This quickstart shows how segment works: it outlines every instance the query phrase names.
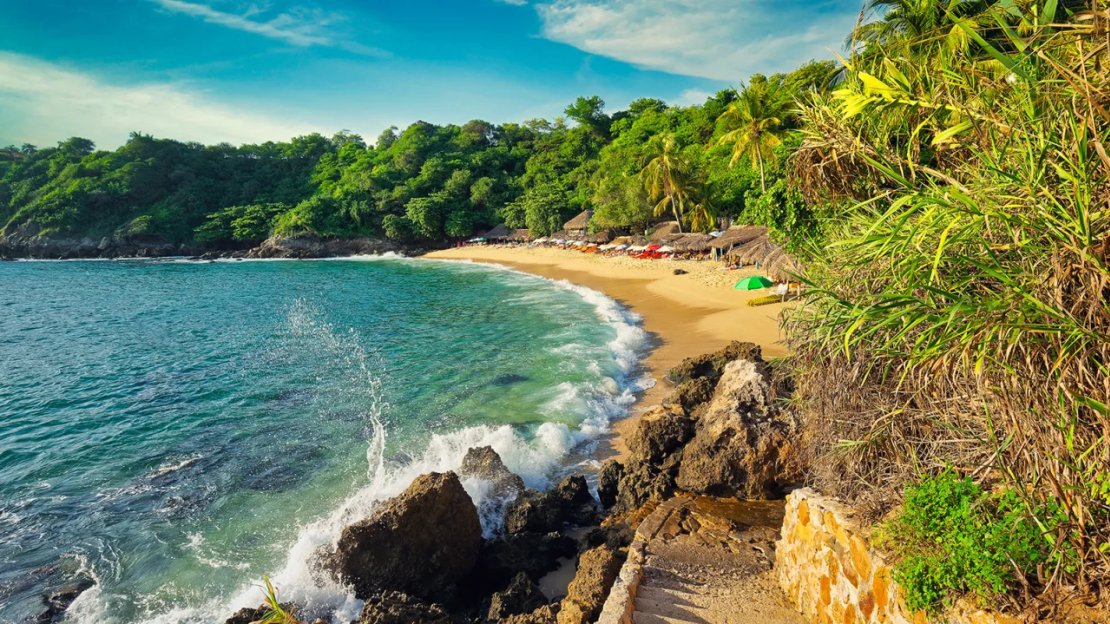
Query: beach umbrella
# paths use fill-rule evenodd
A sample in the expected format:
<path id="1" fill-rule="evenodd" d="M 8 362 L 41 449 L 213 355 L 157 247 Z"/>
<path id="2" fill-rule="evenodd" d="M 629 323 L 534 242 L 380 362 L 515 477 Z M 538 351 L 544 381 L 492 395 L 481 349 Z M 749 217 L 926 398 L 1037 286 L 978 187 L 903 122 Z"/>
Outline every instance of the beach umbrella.
<path id="1" fill-rule="evenodd" d="M 649 251 L 653 251 L 658 250 L 662 247 L 662 245 L 656 244 L 651 244 L 653 245 L 649 245 L 646 249 Z"/>
<path id="2" fill-rule="evenodd" d="M 773 285 L 772 281 L 765 277 L 759 276 L 749 276 L 740 280 L 734 287 L 737 290 L 747 291 L 767 288 Z"/>
<path id="3" fill-rule="evenodd" d="M 657 251 L 665 253 L 669 253 L 674 251 L 674 247 L 673 247 L 669 245 L 665 245 L 658 248 Z"/>

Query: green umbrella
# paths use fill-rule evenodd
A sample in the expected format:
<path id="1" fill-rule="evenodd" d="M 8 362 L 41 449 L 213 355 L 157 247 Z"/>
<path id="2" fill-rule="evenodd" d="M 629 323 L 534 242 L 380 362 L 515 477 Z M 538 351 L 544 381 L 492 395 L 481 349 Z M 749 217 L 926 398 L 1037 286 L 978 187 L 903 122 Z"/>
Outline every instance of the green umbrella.
<path id="1" fill-rule="evenodd" d="M 733 287 L 737 290 L 747 291 L 767 288 L 773 285 L 772 281 L 765 277 L 759 276 L 750 276 L 742 279 Z"/>

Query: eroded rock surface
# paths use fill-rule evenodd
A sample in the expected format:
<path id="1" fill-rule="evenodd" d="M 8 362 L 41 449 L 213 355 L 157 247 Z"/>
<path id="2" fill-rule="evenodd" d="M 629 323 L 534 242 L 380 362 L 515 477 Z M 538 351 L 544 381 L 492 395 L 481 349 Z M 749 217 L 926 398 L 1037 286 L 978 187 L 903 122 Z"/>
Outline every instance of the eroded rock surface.
<path id="1" fill-rule="evenodd" d="M 424 602 L 414 597 L 398 592 L 386 592 L 382 594 L 372 596 L 367 600 L 356 624 L 451 624 L 452 620 L 449 613 L 441 606 Z"/>
<path id="2" fill-rule="evenodd" d="M 358 597 L 364 599 L 385 591 L 398 591 L 428 600 L 435 601 L 451 595 L 453 586 L 473 571 L 483 538 L 477 510 L 454 472 L 425 474 L 419 477 L 399 496 L 387 501 L 371 516 L 343 530 L 331 566 L 343 582 L 350 584 Z"/>
<path id="3" fill-rule="evenodd" d="M 539 608 L 547 605 L 547 600 L 539 589 L 526 573 L 521 572 L 515 576 L 513 580 L 505 590 L 495 593 L 492 597 L 487 619 L 495 621 L 515 615 L 529 614 Z"/>
<path id="4" fill-rule="evenodd" d="M 607 545 L 603 545 L 583 553 L 579 559 L 578 568 L 574 579 L 570 584 L 567 597 L 561 602 L 561 607 L 557 617 L 558 624 L 586 624 L 595 620 L 600 613 L 604 603 L 626 557 L 626 552 L 614 549 Z"/>
<path id="5" fill-rule="evenodd" d="M 552 490 L 541 492 L 534 490 L 527 490 L 505 510 L 505 527 L 509 534 L 530 533 L 547 533 L 560 530 L 564 524 L 587 525 L 596 523 L 598 510 L 583 476 L 573 476 L 565 479 Z"/>

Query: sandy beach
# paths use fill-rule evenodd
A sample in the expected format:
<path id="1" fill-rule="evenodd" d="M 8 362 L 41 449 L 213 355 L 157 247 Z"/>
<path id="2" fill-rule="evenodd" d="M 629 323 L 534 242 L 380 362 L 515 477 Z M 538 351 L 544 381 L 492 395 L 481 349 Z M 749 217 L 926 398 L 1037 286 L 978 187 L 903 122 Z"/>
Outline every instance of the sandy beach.
<path id="1" fill-rule="evenodd" d="M 643 328 L 652 335 L 654 348 L 643 364 L 657 383 L 640 397 L 632 409 L 630 417 L 614 424 L 615 435 L 601 444 L 598 458 L 623 457 L 627 451 L 624 440 L 640 413 L 662 401 L 673 387 L 663 379 L 670 369 L 685 358 L 717 350 L 734 340 L 754 342 L 762 347 L 764 356 L 777 356 L 786 354 L 777 320 L 782 304 L 754 307 L 746 305 L 747 300 L 767 295 L 767 290 L 743 292 L 732 288 L 741 277 L 759 274 L 754 268 L 725 271 L 718 262 L 682 260 L 642 260 L 625 257 L 607 257 L 554 248 L 500 247 L 472 246 L 432 252 L 424 257 L 435 259 L 466 260 L 497 263 L 522 271 L 553 279 L 563 279 L 601 292 L 628 307 L 643 317 Z M 688 274 L 674 275 L 674 269 L 684 269 Z"/>

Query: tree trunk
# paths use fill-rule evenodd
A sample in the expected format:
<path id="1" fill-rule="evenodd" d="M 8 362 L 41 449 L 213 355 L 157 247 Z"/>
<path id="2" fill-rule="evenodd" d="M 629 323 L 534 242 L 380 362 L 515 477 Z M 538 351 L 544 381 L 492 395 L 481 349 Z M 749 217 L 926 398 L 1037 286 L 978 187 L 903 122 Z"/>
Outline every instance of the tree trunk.
<path id="1" fill-rule="evenodd" d="M 764 165 L 761 151 L 757 153 L 757 160 L 760 172 L 761 178 L 761 188 L 763 193 L 767 192 L 766 191 L 765 176 L 764 169 Z"/>
<path id="2" fill-rule="evenodd" d="M 679 215 L 676 202 L 675 203 L 673 195 L 671 198 L 672 210 L 678 224 L 678 232 L 683 234 L 681 219 Z"/>

